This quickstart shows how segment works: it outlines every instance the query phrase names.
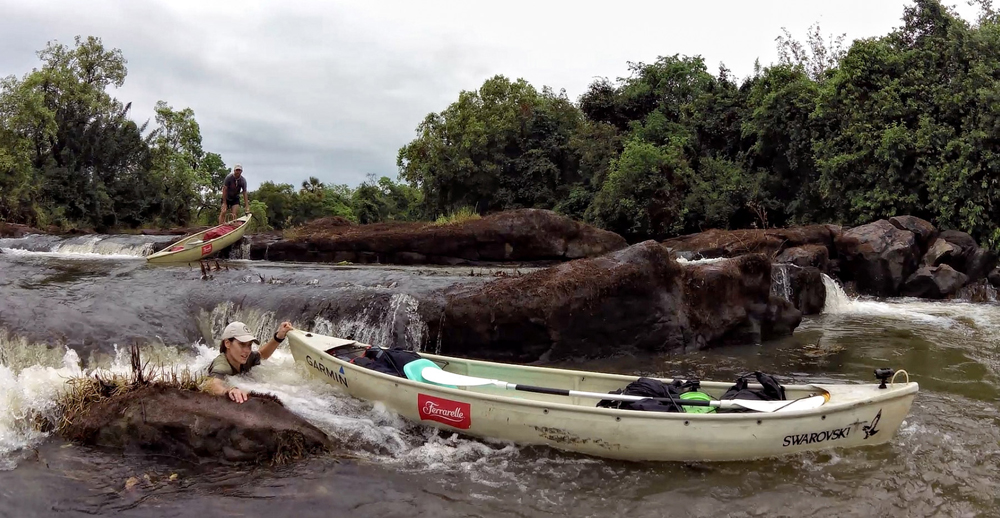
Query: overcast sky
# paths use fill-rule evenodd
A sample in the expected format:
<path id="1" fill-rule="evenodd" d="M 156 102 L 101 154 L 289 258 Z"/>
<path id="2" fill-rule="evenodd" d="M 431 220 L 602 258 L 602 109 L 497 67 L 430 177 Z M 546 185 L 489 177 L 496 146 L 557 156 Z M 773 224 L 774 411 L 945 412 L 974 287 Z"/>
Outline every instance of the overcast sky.
<path id="1" fill-rule="evenodd" d="M 125 86 L 113 93 L 120 101 L 133 103 L 133 116 L 140 122 L 152 118 L 155 101 L 164 100 L 175 108 L 192 107 L 200 125 L 205 149 L 219 153 L 229 166 L 242 162 L 251 190 L 264 180 L 297 184 L 312 174 L 325 182 L 357 185 L 370 173 L 397 179 L 396 152 L 415 136 L 415 128 L 427 113 L 442 111 L 464 90 L 475 89 L 495 73 L 566 91 L 574 102 L 596 77 L 616 78 L 627 74 L 627 61 L 650 62 L 663 55 L 702 55 L 714 73 L 722 62 L 740 79 L 752 73 L 755 58 L 765 65 L 778 60 L 775 39 L 785 26 L 802 42 L 809 26 L 818 21 L 825 35 L 846 33 L 848 40 L 883 35 L 899 25 L 905 2 L 894 0 L 748 0 L 607 2 L 372 0 L 366 2 L 209 0 L 78 1 L 0 0 L 0 75 L 23 75 L 39 64 L 35 53 L 51 39 L 72 45 L 74 35 L 101 37 L 106 47 L 121 48 L 129 64 Z M 961 0 L 955 5 L 962 17 L 973 20 L 976 10 Z"/>

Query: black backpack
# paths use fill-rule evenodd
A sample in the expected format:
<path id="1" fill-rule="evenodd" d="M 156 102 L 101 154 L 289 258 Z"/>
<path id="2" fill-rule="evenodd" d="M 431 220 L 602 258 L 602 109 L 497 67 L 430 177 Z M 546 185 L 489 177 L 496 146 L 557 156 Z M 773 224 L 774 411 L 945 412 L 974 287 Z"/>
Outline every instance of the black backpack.
<path id="1" fill-rule="evenodd" d="M 618 394 L 642 396 L 650 398 L 667 398 L 673 401 L 659 401 L 652 399 L 646 399 L 635 401 L 601 400 L 596 407 L 630 410 L 670 412 L 683 412 L 680 403 L 680 395 L 686 392 L 700 389 L 700 383 L 697 379 L 684 382 L 676 380 L 668 384 L 658 380 L 644 377 L 628 384 L 624 390 L 617 390 L 609 393 Z"/>
<path id="2" fill-rule="evenodd" d="M 724 400 L 741 399 L 771 401 L 786 400 L 785 389 L 773 376 L 756 370 L 755 372 L 743 375 L 738 378 L 734 386 L 729 389 L 720 399 Z M 762 389 L 752 389 L 748 388 L 748 381 L 752 376 L 755 380 L 762 385 Z M 743 409 L 719 409 L 718 412 L 746 412 L 749 410 Z"/>
<path id="3" fill-rule="evenodd" d="M 421 358 L 420 355 L 412 351 L 396 349 L 383 349 L 379 347 L 372 346 L 367 349 L 362 356 L 356 358 L 351 362 L 357 365 L 363 367 L 387 374 L 405 378 L 406 377 L 403 368 L 408 363 Z"/>

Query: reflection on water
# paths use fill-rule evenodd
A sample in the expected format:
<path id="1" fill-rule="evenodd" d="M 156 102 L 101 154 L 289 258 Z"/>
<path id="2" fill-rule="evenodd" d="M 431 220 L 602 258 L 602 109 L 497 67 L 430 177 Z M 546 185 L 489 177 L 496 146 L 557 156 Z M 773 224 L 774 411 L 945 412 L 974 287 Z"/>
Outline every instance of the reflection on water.
<path id="1" fill-rule="evenodd" d="M 135 259 L 89 260 L 38 255 L 0 256 L 0 322 L 7 330 L 33 322 L 64 335 L 71 349 L 0 332 L 0 515 L 32 516 L 113 514 L 120 516 L 288 515 L 301 516 L 853 516 L 1000 516 L 1000 305 L 956 302 L 851 299 L 830 282 L 825 313 L 805 319 L 792 337 L 760 345 L 732 346 L 686 354 L 559 363 L 564 367 L 634 374 L 728 380 L 748 371 L 764 370 L 787 382 L 869 383 L 875 367 L 903 369 L 922 386 L 909 416 L 892 442 L 881 446 L 737 463 L 626 463 L 492 441 L 476 440 L 408 423 L 379 405 L 348 398 L 295 364 L 285 347 L 253 372 L 245 387 L 276 394 L 288 407 L 331 434 L 347 438 L 358 458 L 347 462 L 325 456 L 283 468 L 238 469 L 224 466 L 179 464 L 171 459 L 110 453 L 66 445 L 24 427 L 18 420 L 27 410 L 46 410 L 62 380 L 83 368 L 126 369 L 126 362 L 115 342 L 99 341 L 91 348 L 73 344 L 75 337 L 115 326 L 165 337 L 159 345 L 145 347 L 147 356 L 167 366 L 195 369 L 205 366 L 216 352 L 212 346 L 191 337 L 216 334 L 228 319 L 239 318 L 263 333 L 282 317 L 331 332 L 389 340 L 394 333 L 412 336 L 423 332 L 415 296 L 449 285 L 489 281 L 466 268 L 342 267 L 241 262 L 203 282 L 200 271 L 183 266 L 151 267 Z M 364 299 L 339 316 L 299 322 L 295 312 L 339 297 Z M 28 300 L 30 307 L 14 306 L 16 300 Z"/>

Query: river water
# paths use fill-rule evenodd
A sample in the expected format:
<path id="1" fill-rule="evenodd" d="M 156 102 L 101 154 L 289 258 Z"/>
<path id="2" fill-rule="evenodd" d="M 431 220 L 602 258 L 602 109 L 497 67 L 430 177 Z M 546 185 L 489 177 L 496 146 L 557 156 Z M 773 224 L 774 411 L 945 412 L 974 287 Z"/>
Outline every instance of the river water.
<path id="1" fill-rule="evenodd" d="M 707 517 L 794 516 L 998 516 L 1000 505 L 1000 306 L 989 303 L 851 299 L 829 280 L 824 313 L 805 319 L 792 337 L 759 345 L 733 346 L 679 356 L 623 357 L 558 366 L 634 374 L 728 380 L 756 368 L 778 375 L 785 382 L 871 382 L 874 367 L 904 369 L 922 386 L 910 415 L 889 445 L 736 463 L 626 463 L 586 457 L 549 449 L 470 439 L 407 423 L 379 406 L 342 396 L 295 364 L 285 346 L 256 370 L 247 387 L 276 394 L 291 409 L 332 435 L 349 438 L 352 456 L 330 455 L 278 468 L 245 469 L 187 464 L 167 458 L 115 454 L 69 444 L 33 430 L 23 417 L 32 412 L 51 412 L 66 379 L 96 368 L 127 371 L 126 346 L 141 339 L 145 358 L 172 369 L 203 368 L 216 354 L 211 342 L 228 320 L 242 319 L 264 336 L 281 320 L 290 319 L 299 327 L 380 344 L 429 344 L 419 302 L 450 286 L 488 282 L 499 272 L 514 276 L 520 271 L 491 269 L 283 264 L 234 260 L 204 274 L 197 266 L 148 266 L 142 256 L 163 238 L 90 236 L 68 240 L 37 236 L 0 242 L 0 516 L 383 516 L 703 516 Z"/>

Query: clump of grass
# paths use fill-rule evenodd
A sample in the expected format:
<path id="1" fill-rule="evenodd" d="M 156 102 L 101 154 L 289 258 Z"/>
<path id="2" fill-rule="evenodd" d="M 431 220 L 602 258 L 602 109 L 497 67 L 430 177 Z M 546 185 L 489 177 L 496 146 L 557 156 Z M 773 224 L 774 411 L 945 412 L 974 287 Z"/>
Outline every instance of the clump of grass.
<path id="1" fill-rule="evenodd" d="M 162 385 L 189 391 L 199 391 L 206 379 L 205 374 L 191 372 L 187 369 L 179 371 L 162 367 L 151 367 L 148 362 L 142 363 L 138 344 L 132 344 L 130 351 L 130 360 L 131 372 L 124 374 L 99 372 L 89 377 L 72 378 L 67 381 L 68 388 L 57 397 L 56 404 L 60 416 L 54 428 L 63 436 L 78 417 L 84 415 L 91 406 L 108 399 L 124 395 L 141 388 L 153 385 Z"/>
<path id="2" fill-rule="evenodd" d="M 439 216 L 434 223 L 437 225 L 441 225 L 462 223 L 482 218 L 472 207 L 465 206 L 460 208 L 456 211 L 446 215 Z"/>

